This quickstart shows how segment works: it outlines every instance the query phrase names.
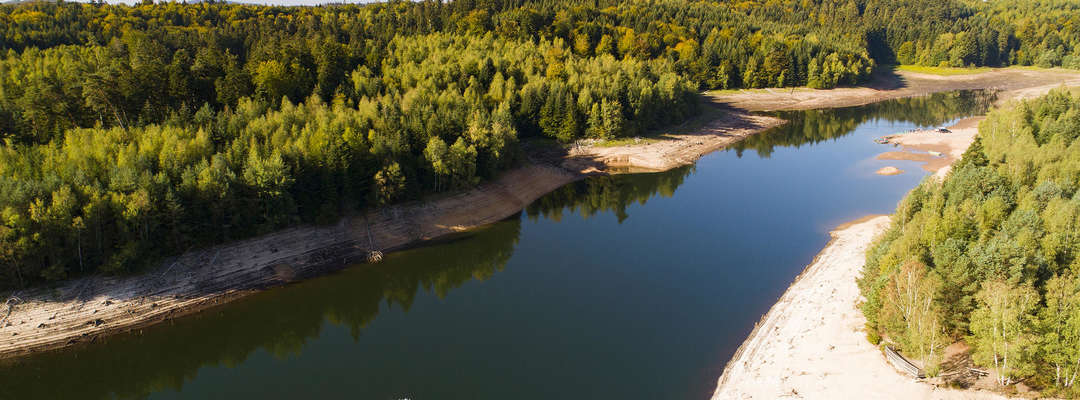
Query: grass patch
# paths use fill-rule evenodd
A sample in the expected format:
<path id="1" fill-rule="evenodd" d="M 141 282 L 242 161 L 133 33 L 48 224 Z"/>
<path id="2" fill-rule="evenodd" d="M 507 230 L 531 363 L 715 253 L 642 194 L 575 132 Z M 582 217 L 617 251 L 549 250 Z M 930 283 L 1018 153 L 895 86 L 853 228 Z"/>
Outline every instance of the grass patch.
<path id="1" fill-rule="evenodd" d="M 655 137 L 632 137 L 630 138 L 620 138 L 598 141 L 592 145 L 598 147 L 613 147 L 648 144 L 661 140 Z"/>
<path id="2" fill-rule="evenodd" d="M 753 94 L 758 93 L 771 93 L 784 92 L 788 93 L 793 91 L 796 92 L 803 92 L 814 91 L 814 89 L 803 87 L 785 87 L 781 88 L 767 88 L 745 89 L 719 89 L 706 91 L 705 96 L 714 97 L 738 94 L 743 93 L 749 93 Z"/>
<path id="3" fill-rule="evenodd" d="M 967 68 L 961 67 L 941 67 L 910 65 L 898 65 L 895 70 L 935 75 L 946 76 L 965 75 L 982 73 L 991 71 L 994 68 L 984 67 Z"/>
<path id="4" fill-rule="evenodd" d="M 1035 66 L 1028 66 L 1016 65 L 1005 67 L 939 67 L 911 65 L 897 65 L 892 68 L 898 71 L 906 71 L 927 74 L 946 76 L 965 75 L 982 73 L 997 70 L 1014 70 L 1037 71 L 1076 71 L 1059 67 L 1050 68 L 1046 68 Z"/>

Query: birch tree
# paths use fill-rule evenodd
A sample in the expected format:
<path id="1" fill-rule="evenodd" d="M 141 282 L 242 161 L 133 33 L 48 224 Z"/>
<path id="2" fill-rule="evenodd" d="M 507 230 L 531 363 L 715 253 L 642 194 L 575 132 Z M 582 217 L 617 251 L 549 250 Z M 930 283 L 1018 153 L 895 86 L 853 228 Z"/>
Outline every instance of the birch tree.
<path id="1" fill-rule="evenodd" d="M 923 264 L 916 261 L 909 261 L 901 266 L 900 270 L 893 274 L 885 290 L 887 308 L 884 313 L 889 334 L 898 341 L 904 350 L 921 359 L 927 364 L 935 362 L 940 350 L 946 343 L 939 305 L 933 300 L 941 285 L 940 279 Z"/>
<path id="2" fill-rule="evenodd" d="M 1055 276 L 1046 282 L 1045 307 L 1040 310 L 1040 326 L 1041 334 L 1039 358 L 1053 367 L 1055 386 L 1067 388 L 1074 385 L 1080 371 L 1080 282 L 1074 274 L 1062 276 Z"/>
<path id="3" fill-rule="evenodd" d="M 976 296 L 979 305 L 971 317 L 972 343 L 974 347 L 973 357 L 976 363 L 992 368 L 1000 385 L 1007 386 L 1032 373 L 1034 369 L 1033 358 L 1035 348 L 1032 338 L 1032 329 L 1035 321 L 1032 313 L 1038 302 L 1038 293 L 1028 284 L 1016 285 L 1001 279 L 986 281 Z"/>

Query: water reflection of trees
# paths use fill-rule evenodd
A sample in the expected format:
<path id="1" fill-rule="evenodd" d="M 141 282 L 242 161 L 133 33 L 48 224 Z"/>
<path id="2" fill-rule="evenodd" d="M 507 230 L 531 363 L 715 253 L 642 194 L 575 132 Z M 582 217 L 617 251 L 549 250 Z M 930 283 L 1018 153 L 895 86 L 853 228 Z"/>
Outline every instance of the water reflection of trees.
<path id="1" fill-rule="evenodd" d="M 534 221 L 541 216 L 558 221 L 567 212 L 577 213 L 586 218 L 591 217 L 600 212 L 613 212 L 620 223 L 628 217 L 627 209 L 632 203 L 645 204 L 651 198 L 657 195 L 670 198 L 676 190 L 693 171 L 693 166 L 683 166 L 666 172 L 610 176 L 596 176 L 564 186 L 540 198 L 526 208 L 526 215 Z"/>
<path id="2" fill-rule="evenodd" d="M 360 266 L 335 275 L 260 294 L 190 317 L 146 329 L 140 334 L 122 335 L 80 348 L 6 361 L 0 368 L 0 398 L 21 399 L 54 399 L 141 398 L 158 391 L 181 388 L 185 382 L 194 378 L 200 368 L 213 365 L 234 366 L 241 364 L 257 350 L 262 349 L 279 358 L 300 353 L 306 342 L 319 336 L 325 321 L 347 327 L 355 341 L 359 340 L 361 333 L 377 316 L 383 303 L 408 310 L 421 290 L 443 297 L 470 280 L 486 280 L 505 267 L 518 240 L 521 220 L 510 219 L 439 244 L 389 255 L 383 263 L 371 266 Z"/>
<path id="3" fill-rule="evenodd" d="M 330 277 L 308 281 L 284 289 L 265 292 L 177 322 L 145 329 L 143 334 L 122 335 L 75 350 L 47 353 L 0 364 L 0 398 L 139 398 L 158 391 L 180 388 L 204 366 L 241 364 L 260 348 L 279 358 L 300 353 L 306 343 L 320 335 L 326 321 L 348 328 L 355 341 L 376 317 L 382 304 L 409 310 L 421 290 L 443 297 L 470 280 L 485 280 L 504 268 L 518 240 L 521 220 L 510 219 L 443 243 L 389 255 L 382 264 L 351 269 Z M 874 119 L 911 121 L 928 127 L 983 110 L 993 96 L 984 92 L 955 92 L 840 109 L 780 113 L 791 123 L 762 135 L 756 135 L 734 146 L 738 153 L 750 148 L 766 158 L 776 146 L 797 146 L 848 135 L 860 124 Z M 641 204 L 658 195 L 669 198 L 694 170 L 692 165 L 661 173 L 594 177 L 562 187 L 531 204 L 525 211 L 530 219 L 546 218 L 559 220 L 568 212 L 587 217 L 610 211 L 622 222 L 628 217 L 627 208 L 634 203 Z"/>
<path id="4" fill-rule="evenodd" d="M 891 100 L 862 106 L 830 109 L 780 112 L 775 114 L 790 122 L 765 133 L 748 138 L 731 147 L 741 157 L 744 150 L 754 150 L 762 157 L 769 157 L 776 147 L 798 147 L 804 144 L 811 144 L 848 135 L 860 125 L 869 121 L 882 120 L 893 122 L 900 121 L 912 122 L 921 126 L 936 126 L 960 117 L 984 113 L 995 98 L 992 91 L 975 90 L 937 93 L 926 96 Z"/>
<path id="5" fill-rule="evenodd" d="M 777 146 L 796 147 L 810 143 L 816 143 L 850 134 L 860 125 L 872 120 L 907 121 L 924 126 L 935 126 L 962 116 L 977 114 L 986 110 L 995 97 L 990 91 L 956 91 L 911 98 L 898 99 L 854 107 L 777 113 L 789 123 L 759 135 L 752 136 L 730 147 L 741 155 L 747 149 L 754 150 L 763 157 L 768 157 Z M 661 173 L 593 177 L 564 186 L 539 199 L 526 208 L 527 217 L 535 220 L 541 216 L 559 221 L 567 211 L 587 218 L 601 212 L 613 212 L 620 222 L 628 218 L 627 208 L 634 203 L 644 204 L 657 194 L 669 198 L 693 170 L 692 165 Z"/>

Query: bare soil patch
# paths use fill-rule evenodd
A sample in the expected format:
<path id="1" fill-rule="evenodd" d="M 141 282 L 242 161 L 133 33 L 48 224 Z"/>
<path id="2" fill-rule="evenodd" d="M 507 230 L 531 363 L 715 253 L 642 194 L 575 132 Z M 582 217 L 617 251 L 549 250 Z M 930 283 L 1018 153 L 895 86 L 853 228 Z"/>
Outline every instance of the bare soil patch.
<path id="1" fill-rule="evenodd" d="M 1016 99 L 1037 97 L 1056 87 L 1080 85 L 1080 73 L 1064 69 L 1042 70 L 1014 69 L 998 69 L 982 73 L 943 76 L 903 71 L 884 71 L 877 73 L 868 84 L 857 87 L 847 87 L 825 90 L 770 89 L 749 91 L 725 92 L 711 96 L 713 102 L 750 111 L 799 110 L 863 105 L 890 99 L 919 96 L 937 92 L 976 89 L 992 89 L 998 91 L 998 103 Z"/>

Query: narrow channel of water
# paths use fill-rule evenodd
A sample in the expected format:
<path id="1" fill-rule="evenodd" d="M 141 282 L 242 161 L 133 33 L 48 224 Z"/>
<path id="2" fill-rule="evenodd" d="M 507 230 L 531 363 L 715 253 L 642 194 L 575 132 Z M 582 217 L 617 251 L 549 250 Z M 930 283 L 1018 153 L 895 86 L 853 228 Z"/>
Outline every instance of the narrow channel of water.
<path id="1" fill-rule="evenodd" d="M 703 158 L 695 165 L 661 173 L 594 178 L 568 185 L 536 201 L 521 216 L 415 249 L 389 254 L 382 264 L 357 266 L 335 274 L 261 293 L 194 316 L 75 348 L 0 363 L 0 399 L 178 398 L 539 399 L 563 398 L 690 399 L 710 396 L 723 367 L 756 322 L 828 240 L 827 232 L 839 223 L 870 213 L 889 213 L 904 194 L 926 175 L 915 163 L 873 160 L 885 148 L 872 142 L 875 137 L 919 127 L 935 126 L 985 110 L 989 95 L 981 92 L 957 92 L 842 109 L 780 113 L 792 123 Z M 877 176 L 874 170 L 890 164 L 908 171 L 898 176 Z"/>

